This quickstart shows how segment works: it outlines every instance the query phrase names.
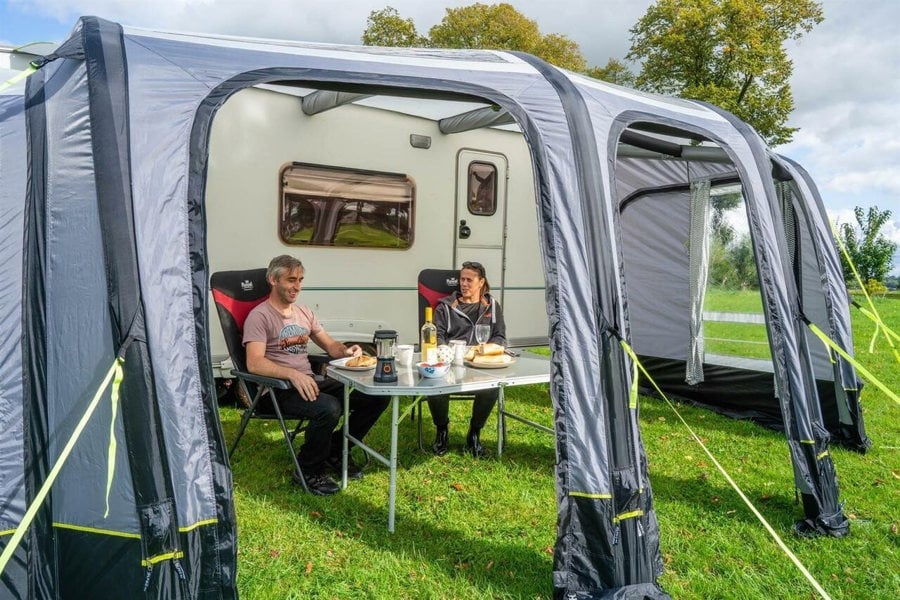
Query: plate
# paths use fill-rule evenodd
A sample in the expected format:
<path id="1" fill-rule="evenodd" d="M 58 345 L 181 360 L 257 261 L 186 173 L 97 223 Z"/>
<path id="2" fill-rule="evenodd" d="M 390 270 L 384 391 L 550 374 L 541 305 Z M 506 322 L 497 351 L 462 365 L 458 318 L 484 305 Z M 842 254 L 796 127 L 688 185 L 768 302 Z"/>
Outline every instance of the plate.
<path id="1" fill-rule="evenodd" d="M 500 364 L 492 363 L 475 363 L 471 361 L 463 361 L 466 366 L 478 369 L 499 369 L 508 367 L 511 365 L 515 364 L 516 360 L 515 358 L 511 358 L 509 362 Z"/>
<path id="2" fill-rule="evenodd" d="M 333 366 L 339 369 L 350 371 L 366 371 L 373 370 L 376 365 L 358 367 L 360 366 L 347 366 L 346 363 L 354 357 L 347 357 L 333 360 L 329 362 L 329 365 Z"/>

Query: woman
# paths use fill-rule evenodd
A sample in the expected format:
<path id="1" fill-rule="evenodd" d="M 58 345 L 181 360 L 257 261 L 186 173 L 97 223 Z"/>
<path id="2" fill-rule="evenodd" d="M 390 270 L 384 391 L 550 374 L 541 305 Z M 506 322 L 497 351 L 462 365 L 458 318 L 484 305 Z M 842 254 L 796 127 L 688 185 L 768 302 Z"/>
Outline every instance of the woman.
<path id="1" fill-rule="evenodd" d="M 475 324 L 490 324 L 490 342 L 506 346 L 505 325 L 500 305 L 489 293 L 489 286 L 484 268 L 479 262 L 463 262 L 459 277 L 459 291 L 439 300 L 434 313 L 438 344 L 447 344 L 451 340 L 466 340 L 467 345 L 476 345 Z M 479 440 L 480 433 L 496 403 L 499 391 L 494 389 L 476 392 L 469 429 L 466 439 L 466 451 L 478 458 L 483 458 L 486 453 Z M 441 456 L 447 453 L 449 445 L 448 425 L 449 421 L 449 395 L 428 397 L 429 407 L 436 430 L 436 438 L 432 447 L 435 454 Z"/>

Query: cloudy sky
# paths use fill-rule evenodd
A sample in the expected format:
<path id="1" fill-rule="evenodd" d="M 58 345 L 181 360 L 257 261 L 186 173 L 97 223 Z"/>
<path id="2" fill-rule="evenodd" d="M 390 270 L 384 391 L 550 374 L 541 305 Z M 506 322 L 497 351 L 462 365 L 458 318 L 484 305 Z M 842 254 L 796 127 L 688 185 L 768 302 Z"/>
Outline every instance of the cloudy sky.
<path id="1" fill-rule="evenodd" d="M 796 107 L 789 124 L 800 128 L 792 143 L 777 149 L 806 166 L 819 186 L 830 214 L 841 222 L 851 221 L 853 206 L 889 208 L 895 214 L 884 232 L 900 245 L 900 34 L 900 0 L 822 0 L 826 20 L 800 41 L 788 47 L 795 64 L 791 81 Z M 472 0 L 221 0 L 0 0 L 0 43 L 18 45 L 33 41 L 58 41 L 65 37 L 79 15 L 93 14 L 130 25 L 184 31 L 342 43 L 358 43 L 370 12 L 391 5 L 413 20 L 422 34 L 442 19 L 446 8 L 473 4 Z M 591 65 L 604 65 L 609 58 L 623 59 L 630 45 L 629 30 L 652 2 L 648 0 L 569 0 L 559 3 L 542 0 L 509 0 L 520 12 L 537 21 L 543 33 L 563 33 L 578 43 Z M 900 251 L 892 273 L 900 273 Z"/>

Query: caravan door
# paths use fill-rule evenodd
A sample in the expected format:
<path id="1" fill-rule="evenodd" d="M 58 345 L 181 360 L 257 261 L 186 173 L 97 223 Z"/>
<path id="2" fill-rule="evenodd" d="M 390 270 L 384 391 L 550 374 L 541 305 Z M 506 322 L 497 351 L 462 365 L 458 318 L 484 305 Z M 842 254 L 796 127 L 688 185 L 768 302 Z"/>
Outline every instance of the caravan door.
<path id="1" fill-rule="evenodd" d="M 505 259 L 507 178 L 508 166 L 506 157 L 500 154 L 464 149 L 458 153 L 457 167 L 454 266 L 458 268 L 464 261 L 475 261 L 483 264 L 495 295 L 502 303 Z"/>

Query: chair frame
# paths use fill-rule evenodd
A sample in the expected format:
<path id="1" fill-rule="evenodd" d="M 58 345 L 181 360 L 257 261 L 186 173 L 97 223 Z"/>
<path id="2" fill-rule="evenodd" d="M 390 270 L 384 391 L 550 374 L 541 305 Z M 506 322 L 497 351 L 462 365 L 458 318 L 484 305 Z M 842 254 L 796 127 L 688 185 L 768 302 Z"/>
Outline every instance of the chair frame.
<path id="1" fill-rule="evenodd" d="M 298 417 L 296 426 L 292 431 L 288 431 L 285 419 L 274 392 L 275 389 L 287 390 L 292 388 L 289 380 L 265 377 L 234 369 L 230 372 L 236 379 L 245 397 L 250 398 L 247 382 L 251 382 L 257 385 L 257 392 L 250 402 L 243 410 L 239 428 L 228 454 L 231 459 L 250 420 L 256 414 L 256 418 L 267 419 L 273 418 L 278 421 L 294 465 L 295 472 L 304 490 L 308 491 L 307 483 L 301 469 L 293 444 L 294 440 L 299 433 L 306 430 L 309 424 L 308 420 Z M 266 394 L 270 397 L 275 415 L 260 414 L 256 412 L 259 402 Z"/>
<path id="2" fill-rule="evenodd" d="M 255 306 L 264 301 L 270 291 L 265 276 L 265 268 L 239 271 L 223 271 L 214 273 L 211 277 L 210 284 L 231 359 L 236 368 L 231 370 L 245 399 L 249 401 L 244 409 L 237 434 L 228 453 L 229 459 L 232 458 L 251 418 L 274 419 L 278 422 L 290 454 L 296 476 L 305 491 L 309 490 L 295 451 L 293 442 L 297 435 L 309 426 L 308 419 L 290 416 L 286 418 L 298 420 L 293 432 L 288 429 L 283 412 L 275 394 L 275 390 L 289 390 L 293 386 L 288 380 L 257 375 L 245 370 L 245 358 L 241 353 L 243 346 L 232 338 L 235 332 L 229 330 L 228 326 L 234 326 L 238 335 L 242 334 L 244 322 L 238 323 L 236 315 L 223 304 L 224 297 L 243 302 L 245 306 L 249 303 L 256 302 Z M 234 290 L 224 283 L 234 278 L 242 282 L 257 284 L 265 282 L 263 295 L 254 297 L 248 294 L 242 299 L 237 298 L 243 290 Z M 271 403 L 275 414 L 259 413 L 257 409 L 262 398 L 267 395 Z M 248 383 L 256 386 L 256 394 L 251 396 Z M 251 289 L 257 289 L 252 284 Z"/>

